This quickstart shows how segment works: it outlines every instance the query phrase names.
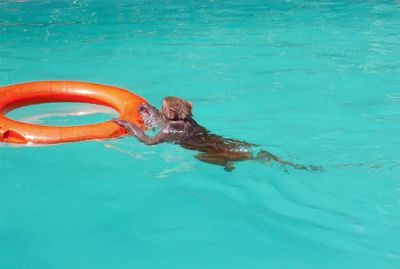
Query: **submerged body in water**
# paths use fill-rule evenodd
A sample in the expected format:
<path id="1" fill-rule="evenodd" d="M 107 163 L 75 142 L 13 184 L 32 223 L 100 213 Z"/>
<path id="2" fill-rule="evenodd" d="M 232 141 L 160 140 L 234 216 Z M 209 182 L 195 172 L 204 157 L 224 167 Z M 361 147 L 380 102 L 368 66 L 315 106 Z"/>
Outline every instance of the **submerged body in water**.
<path id="1" fill-rule="evenodd" d="M 127 133 L 136 137 L 141 141 L 149 145 L 152 145 L 164 142 L 170 142 L 181 145 L 182 147 L 201 152 L 194 156 L 200 160 L 206 162 L 223 166 L 226 171 L 232 171 L 234 168 L 233 161 L 256 160 L 266 163 L 274 161 L 286 166 L 290 166 L 297 169 L 312 170 L 320 170 L 321 168 L 317 166 L 296 164 L 282 159 L 264 150 L 254 153 L 257 145 L 238 140 L 226 138 L 212 133 L 194 120 L 191 113 L 192 105 L 190 102 L 176 97 L 165 97 L 160 111 L 156 108 L 148 104 L 143 104 L 139 106 L 138 110 L 147 128 L 160 129 L 154 136 L 147 136 L 141 128 L 128 121 L 120 119 L 115 119 L 113 121 L 124 127 Z"/>

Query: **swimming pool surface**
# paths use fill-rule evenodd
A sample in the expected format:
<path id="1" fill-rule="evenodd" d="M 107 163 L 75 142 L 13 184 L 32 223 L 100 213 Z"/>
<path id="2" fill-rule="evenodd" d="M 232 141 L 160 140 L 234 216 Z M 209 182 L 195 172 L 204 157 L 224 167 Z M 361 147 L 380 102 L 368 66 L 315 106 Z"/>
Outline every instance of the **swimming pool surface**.
<path id="1" fill-rule="evenodd" d="M 324 165 L 325 171 L 314 173 L 250 161 L 238 163 L 230 174 L 220 167 L 200 162 L 192 156 L 196 153 L 171 144 L 146 146 L 129 137 L 116 140 L 79 142 L 48 146 L 19 146 L 0 143 L 0 268 L 75 268 L 191 268 L 307 268 L 400 268 L 400 1 L 78 1 L 7 1 L 0 1 L 0 85 L 36 80 L 80 80 L 114 85 L 132 90 L 158 107 L 164 95 L 180 96 L 193 102 L 195 119 L 215 133 L 255 143 L 285 159 L 305 164 Z M 92 105 L 61 103 L 26 107 L 10 112 L 9 116 L 16 119 L 46 124 L 70 125 L 104 121 L 117 115 L 111 110 Z"/>

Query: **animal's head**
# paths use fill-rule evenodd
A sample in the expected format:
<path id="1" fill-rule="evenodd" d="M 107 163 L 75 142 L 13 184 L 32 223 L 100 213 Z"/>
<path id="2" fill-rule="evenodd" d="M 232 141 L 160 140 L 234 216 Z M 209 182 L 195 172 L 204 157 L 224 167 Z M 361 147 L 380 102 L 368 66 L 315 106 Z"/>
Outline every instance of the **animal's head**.
<path id="1" fill-rule="evenodd" d="M 177 120 L 184 120 L 192 118 L 192 103 L 183 99 L 176 97 L 170 96 L 163 98 L 162 105 L 160 111 L 166 119 L 174 121 Z"/>

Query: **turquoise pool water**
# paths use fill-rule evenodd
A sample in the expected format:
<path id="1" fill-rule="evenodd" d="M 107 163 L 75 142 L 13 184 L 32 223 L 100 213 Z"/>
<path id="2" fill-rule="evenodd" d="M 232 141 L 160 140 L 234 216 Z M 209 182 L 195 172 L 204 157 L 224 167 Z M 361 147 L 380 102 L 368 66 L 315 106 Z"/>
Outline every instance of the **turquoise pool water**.
<path id="1" fill-rule="evenodd" d="M 18 146 L 0 143 L 0 268 L 219 268 L 400 268 L 400 30 L 400 3 L 396 1 L 117 1 L 0 1 L 0 85 L 35 80 L 79 80 L 110 84 L 130 89 L 158 106 L 164 95 L 177 95 L 193 101 L 195 118 L 203 125 L 219 134 L 252 142 L 286 159 L 306 164 L 321 164 L 326 171 L 314 173 L 291 169 L 286 172 L 277 165 L 268 166 L 252 161 L 239 163 L 231 174 L 221 168 L 196 161 L 192 152 L 170 144 L 148 147 L 131 138 L 105 141 L 90 141 L 49 146 Z M 9 113 L 10 117 L 30 122 L 73 125 L 106 120 L 116 115 L 110 110 L 85 104 L 51 104 L 21 108 Z"/>

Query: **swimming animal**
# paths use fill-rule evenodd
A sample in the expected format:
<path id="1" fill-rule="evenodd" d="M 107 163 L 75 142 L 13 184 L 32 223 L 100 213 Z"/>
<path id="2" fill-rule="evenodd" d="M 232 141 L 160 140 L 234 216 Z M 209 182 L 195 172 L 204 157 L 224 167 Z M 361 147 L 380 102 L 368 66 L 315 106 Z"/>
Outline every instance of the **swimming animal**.
<path id="1" fill-rule="evenodd" d="M 304 165 L 286 161 L 265 150 L 260 150 L 257 154 L 252 153 L 257 145 L 238 140 L 226 138 L 212 133 L 204 127 L 198 124 L 192 117 L 192 103 L 186 100 L 176 97 L 170 96 L 164 98 L 160 110 L 146 103 L 142 104 L 138 107 L 138 112 L 142 117 L 146 127 L 151 128 L 157 128 L 160 130 L 153 136 L 147 136 L 141 128 L 130 122 L 122 119 L 113 119 L 113 121 L 121 126 L 126 130 L 128 134 L 134 136 L 141 141 L 148 145 L 154 145 L 159 143 L 168 142 L 178 144 L 185 148 L 198 151 L 200 152 L 194 156 L 200 160 L 209 163 L 223 166 L 226 171 L 231 171 L 235 168 L 233 162 L 247 160 L 258 160 L 265 163 L 269 163 L 273 161 L 280 163 L 285 167 L 290 166 L 297 169 L 312 170 L 320 170 L 320 167 L 312 165 Z"/>

